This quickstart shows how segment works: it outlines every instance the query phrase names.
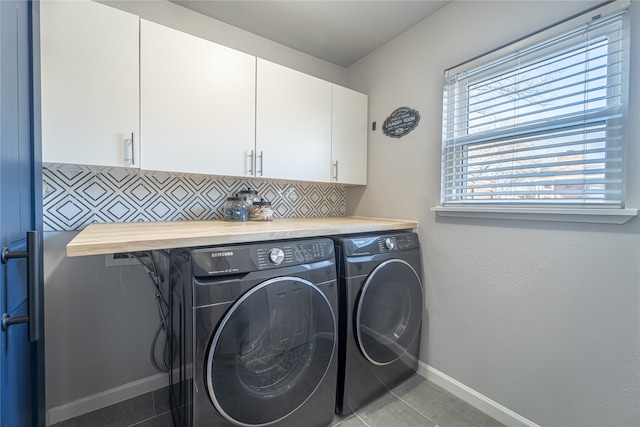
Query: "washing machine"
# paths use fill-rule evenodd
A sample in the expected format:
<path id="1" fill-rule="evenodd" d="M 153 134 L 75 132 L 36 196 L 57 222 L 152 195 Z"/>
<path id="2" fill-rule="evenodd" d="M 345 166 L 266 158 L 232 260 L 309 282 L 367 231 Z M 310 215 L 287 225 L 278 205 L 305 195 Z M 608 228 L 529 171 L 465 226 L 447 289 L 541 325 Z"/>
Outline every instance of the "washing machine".
<path id="1" fill-rule="evenodd" d="M 337 371 L 337 279 L 333 240 L 326 238 L 307 239 L 172 250 L 170 280 L 170 396 L 175 426 L 240 426 L 317 427 L 329 425 L 334 418 Z"/>
<path id="2" fill-rule="evenodd" d="M 408 230 L 392 233 L 365 234 L 334 237 L 339 274 L 338 280 L 339 296 L 339 355 L 336 412 L 340 414 L 350 413 L 375 399 L 415 374 L 418 364 L 422 320 L 425 303 L 422 280 L 422 267 L 418 235 Z"/>

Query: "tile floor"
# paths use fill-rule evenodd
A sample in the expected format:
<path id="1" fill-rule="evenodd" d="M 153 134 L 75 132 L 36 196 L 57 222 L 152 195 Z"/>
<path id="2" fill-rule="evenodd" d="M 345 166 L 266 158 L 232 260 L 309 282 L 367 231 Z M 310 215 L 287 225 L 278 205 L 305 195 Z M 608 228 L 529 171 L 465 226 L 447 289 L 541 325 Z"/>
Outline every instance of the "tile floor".
<path id="1" fill-rule="evenodd" d="M 336 416 L 331 426 L 338 427 L 500 427 L 502 424 L 420 376 L 415 376 L 403 384 L 366 406 L 347 416 Z M 168 389 L 161 389 L 76 418 L 55 424 L 52 427 L 174 427 L 168 402 Z"/>
<path id="2" fill-rule="evenodd" d="M 504 425 L 424 378 L 416 375 L 404 383 L 346 418 L 336 417 L 332 426 L 347 427 L 490 427 L 504 427 Z"/>

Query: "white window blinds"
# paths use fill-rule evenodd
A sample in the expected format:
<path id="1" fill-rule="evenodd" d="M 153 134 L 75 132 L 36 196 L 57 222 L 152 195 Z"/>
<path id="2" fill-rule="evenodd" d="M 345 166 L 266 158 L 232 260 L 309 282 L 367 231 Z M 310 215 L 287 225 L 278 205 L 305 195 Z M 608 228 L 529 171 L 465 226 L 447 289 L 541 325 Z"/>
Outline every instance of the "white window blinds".
<path id="1" fill-rule="evenodd" d="M 469 70 L 445 76 L 443 114 L 442 206 L 468 205 L 551 206 L 625 206 L 625 127 L 627 103 L 629 43 L 627 9 L 607 17 L 598 16 L 586 25 Z"/>

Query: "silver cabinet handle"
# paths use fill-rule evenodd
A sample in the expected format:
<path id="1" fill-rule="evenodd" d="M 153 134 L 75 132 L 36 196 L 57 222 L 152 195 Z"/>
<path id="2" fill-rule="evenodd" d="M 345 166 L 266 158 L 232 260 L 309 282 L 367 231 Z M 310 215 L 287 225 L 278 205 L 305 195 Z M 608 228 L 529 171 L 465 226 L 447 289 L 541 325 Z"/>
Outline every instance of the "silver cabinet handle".
<path id="1" fill-rule="evenodd" d="M 257 172 L 256 176 L 263 176 L 263 151 L 260 151 L 260 155 L 258 156 L 260 160 L 260 168 Z"/>
<path id="2" fill-rule="evenodd" d="M 254 150 L 251 150 L 251 152 L 249 155 L 249 160 L 250 158 L 248 171 L 247 175 L 249 176 L 253 176 L 254 174 Z"/>
<path id="3" fill-rule="evenodd" d="M 135 147 L 134 138 L 134 134 L 132 131 L 131 136 L 131 152 L 132 166 L 134 166 L 136 165 L 135 154 Z"/>
<path id="4" fill-rule="evenodd" d="M 43 281 L 41 250 L 41 236 L 39 231 L 27 231 L 27 250 L 10 252 L 7 247 L 2 248 L 1 260 L 4 265 L 11 259 L 22 258 L 27 258 L 28 306 L 28 316 L 12 317 L 7 313 L 3 314 L 2 319 L 2 330 L 5 331 L 12 325 L 23 323 L 28 323 L 29 331 L 29 341 L 34 342 L 38 341 L 40 337 L 41 301 L 41 292 Z"/>
<path id="5" fill-rule="evenodd" d="M 130 139 L 126 139 L 124 140 L 125 164 L 124 166 L 134 166 L 136 165 L 135 156 L 135 151 L 134 134 L 132 131 Z M 130 165 L 127 165 L 127 162 L 130 162 Z M 127 156 L 127 154 L 130 154 L 130 157 Z"/>
<path id="6" fill-rule="evenodd" d="M 338 179 L 338 161 L 336 160 L 333 164 L 334 174 L 333 178 L 337 183 Z"/>

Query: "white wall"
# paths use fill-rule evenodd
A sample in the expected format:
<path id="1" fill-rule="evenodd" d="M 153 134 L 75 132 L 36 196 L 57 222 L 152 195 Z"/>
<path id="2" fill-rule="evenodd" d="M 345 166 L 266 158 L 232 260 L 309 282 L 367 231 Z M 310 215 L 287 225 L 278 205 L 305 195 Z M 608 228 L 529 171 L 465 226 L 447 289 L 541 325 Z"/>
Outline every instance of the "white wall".
<path id="1" fill-rule="evenodd" d="M 378 121 L 378 131 L 369 131 L 369 168 L 368 187 L 347 188 L 347 214 L 413 219 L 419 221 L 419 234 L 423 246 L 428 322 L 423 335 L 421 360 L 425 363 L 541 426 L 640 426 L 640 294 L 640 217 L 621 225 L 586 224 L 533 221 L 440 218 L 429 209 L 439 204 L 441 135 L 442 80 L 445 69 L 597 4 L 583 1 L 456 1 L 348 69 L 348 86 L 368 94 L 370 121 Z M 639 138 L 640 81 L 631 77 L 628 207 L 640 207 Z M 422 122 L 413 132 L 398 140 L 385 137 L 380 130 L 382 121 L 396 108 L 404 105 L 419 110 Z M 640 2 L 632 2 L 632 77 L 640 74 Z"/>

